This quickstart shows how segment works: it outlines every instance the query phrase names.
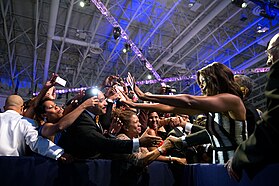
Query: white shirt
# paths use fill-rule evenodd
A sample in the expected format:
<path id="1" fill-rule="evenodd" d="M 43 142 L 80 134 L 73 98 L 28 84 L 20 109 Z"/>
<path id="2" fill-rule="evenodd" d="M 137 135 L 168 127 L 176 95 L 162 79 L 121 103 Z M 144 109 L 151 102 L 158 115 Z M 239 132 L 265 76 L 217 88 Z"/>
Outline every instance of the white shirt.
<path id="1" fill-rule="evenodd" d="M 25 149 L 27 144 L 32 151 L 47 157 L 54 159 L 58 159 L 64 152 L 64 150 L 50 141 L 38 135 L 38 131 L 36 129 L 36 123 L 34 120 L 24 117 L 17 112 L 12 110 L 8 110 L 5 112 L 0 114 L 0 156 L 20 156 L 25 155 Z"/>

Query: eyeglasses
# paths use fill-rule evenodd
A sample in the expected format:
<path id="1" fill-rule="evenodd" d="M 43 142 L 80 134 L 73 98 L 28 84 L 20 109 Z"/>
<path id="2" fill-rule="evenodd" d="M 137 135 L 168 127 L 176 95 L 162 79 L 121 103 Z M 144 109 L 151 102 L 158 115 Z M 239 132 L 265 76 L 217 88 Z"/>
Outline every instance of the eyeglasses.
<path id="1" fill-rule="evenodd" d="M 270 55 L 272 52 L 273 51 L 279 46 L 279 42 L 278 44 L 274 46 L 269 49 L 265 50 L 265 53 L 268 55 Z"/>

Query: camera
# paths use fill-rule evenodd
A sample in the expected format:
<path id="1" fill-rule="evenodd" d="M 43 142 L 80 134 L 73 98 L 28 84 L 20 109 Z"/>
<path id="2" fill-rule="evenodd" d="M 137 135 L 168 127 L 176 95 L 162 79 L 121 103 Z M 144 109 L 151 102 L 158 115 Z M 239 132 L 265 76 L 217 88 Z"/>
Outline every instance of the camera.
<path id="1" fill-rule="evenodd" d="M 88 98 L 93 97 L 97 97 L 98 95 L 99 90 L 95 87 L 94 88 L 90 88 L 86 90 L 85 89 L 85 94 L 82 98 L 80 102 L 81 103 L 88 99 Z"/>

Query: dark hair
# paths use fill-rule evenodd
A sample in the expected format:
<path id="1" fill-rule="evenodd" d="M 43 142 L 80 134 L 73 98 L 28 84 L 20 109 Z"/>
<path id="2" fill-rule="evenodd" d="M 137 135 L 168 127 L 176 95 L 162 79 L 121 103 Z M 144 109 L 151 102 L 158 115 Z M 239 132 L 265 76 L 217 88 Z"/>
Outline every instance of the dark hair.
<path id="1" fill-rule="evenodd" d="M 249 89 L 247 90 L 249 90 L 245 96 L 246 97 L 248 97 L 251 93 L 253 89 L 254 85 L 254 83 L 252 79 L 245 75 L 235 75 L 234 77 L 239 80 L 236 81 L 237 83 L 240 87 L 245 87 Z"/>
<path id="2" fill-rule="evenodd" d="M 36 116 L 40 118 L 41 119 L 42 119 L 41 115 L 47 112 L 45 110 L 44 102 L 49 101 L 53 101 L 53 99 L 47 98 L 42 100 L 38 103 L 38 105 L 35 110 Z"/>
<path id="3" fill-rule="evenodd" d="M 207 92 L 207 95 L 210 96 L 222 93 L 229 93 L 241 97 L 239 98 L 243 98 L 243 96 L 239 86 L 238 85 L 234 80 L 234 75 L 230 69 L 226 66 L 224 64 L 217 62 L 213 62 L 215 63 L 210 64 L 199 70 L 198 69 L 197 76 L 197 81 L 198 85 L 202 85 L 199 79 L 200 75 L 201 75 L 205 78 L 207 86 L 206 88 Z"/>

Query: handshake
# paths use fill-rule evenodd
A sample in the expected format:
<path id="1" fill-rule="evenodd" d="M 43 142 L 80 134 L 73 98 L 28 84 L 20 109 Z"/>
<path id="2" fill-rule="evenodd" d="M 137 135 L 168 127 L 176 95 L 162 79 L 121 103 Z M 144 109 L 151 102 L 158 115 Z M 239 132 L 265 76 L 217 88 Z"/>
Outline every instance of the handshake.
<path id="1" fill-rule="evenodd" d="M 172 136 L 170 136 L 167 138 L 166 139 L 161 147 L 163 150 L 165 146 L 166 151 L 173 148 L 177 149 L 181 149 L 183 148 L 183 144 L 181 138 L 176 137 Z"/>
<path id="2" fill-rule="evenodd" d="M 177 137 L 171 136 L 170 136 L 163 141 L 162 140 L 160 137 L 156 136 L 151 136 L 144 132 L 142 136 L 139 138 L 140 146 L 145 147 L 160 147 L 160 151 L 161 150 L 163 151 L 159 153 L 163 153 L 163 154 L 170 149 L 174 148 L 178 149 L 182 149 L 183 148 L 183 144 L 182 139 Z"/>

